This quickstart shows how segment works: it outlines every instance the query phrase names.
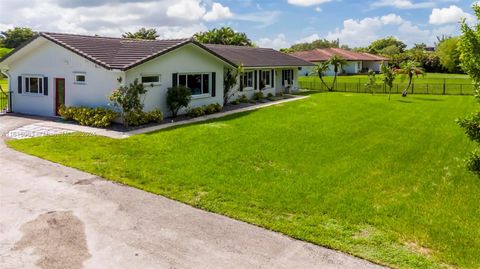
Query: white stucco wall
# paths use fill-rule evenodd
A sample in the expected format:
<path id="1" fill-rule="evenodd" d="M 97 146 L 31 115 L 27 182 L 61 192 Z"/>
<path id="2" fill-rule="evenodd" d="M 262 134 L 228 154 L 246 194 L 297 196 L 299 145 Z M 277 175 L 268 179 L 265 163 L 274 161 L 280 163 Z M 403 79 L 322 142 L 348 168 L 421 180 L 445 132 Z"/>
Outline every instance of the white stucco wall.
<path id="1" fill-rule="evenodd" d="M 160 74 L 160 81 L 159 85 L 147 86 L 148 91 L 145 97 L 145 112 L 157 108 L 161 109 L 164 115 L 170 115 L 166 101 L 166 94 L 169 87 L 172 87 L 172 73 L 216 73 L 216 92 L 215 97 L 211 97 L 211 89 L 210 94 L 198 96 L 192 96 L 192 100 L 189 106 L 193 107 L 215 103 L 223 104 L 223 75 L 225 63 L 219 59 L 193 44 L 189 44 L 185 46 L 168 53 L 150 61 L 126 71 L 126 79 L 127 83 L 132 83 L 137 77 L 140 81 L 142 74 Z M 184 110 L 179 113 L 184 113 Z"/>
<path id="2" fill-rule="evenodd" d="M 363 63 L 363 67 L 369 70 L 371 69 L 372 70 L 376 72 L 380 72 L 380 67 L 382 63 L 381 61 L 364 61 Z"/>
<path id="3" fill-rule="evenodd" d="M 115 74 L 69 51 L 62 47 L 50 42 L 46 41 L 44 42 L 38 42 L 38 46 L 20 59 L 12 63 L 9 67 L 9 74 L 11 75 L 12 105 L 13 111 L 21 113 L 45 116 L 55 116 L 55 78 L 65 78 L 65 104 L 68 106 L 77 106 L 81 105 L 90 106 L 108 106 L 107 97 L 117 85 Z M 24 76 L 27 75 L 38 75 L 48 78 L 48 95 L 37 95 L 25 93 L 25 84 L 23 79 L 23 90 L 22 94 L 18 94 L 18 76 Z M 86 84 L 74 84 L 74 72 L 84 72 L 86 76 Z"/>

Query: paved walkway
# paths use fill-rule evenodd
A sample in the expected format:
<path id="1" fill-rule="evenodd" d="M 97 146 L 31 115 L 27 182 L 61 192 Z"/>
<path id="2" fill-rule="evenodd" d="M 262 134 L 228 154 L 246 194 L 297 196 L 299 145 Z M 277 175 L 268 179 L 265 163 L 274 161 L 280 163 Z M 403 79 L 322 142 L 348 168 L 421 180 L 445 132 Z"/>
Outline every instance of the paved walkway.
<path id="1" fill-rule="evenodd" d="M 5 146 L 2 140 L 8 131 L 25 125 L 38 124 L 37 120 L 2 115 L 0 122 L 0 212 L 0 268 L 6 269 L 11 268 L 145 268 L 381 268 L 376 265 L 345 254 L 293 239 L 286 236 L 222 216 L 193 208 L 187 205 L 139 190 L 111 182 L 90 174 L 17 152 Z"/>

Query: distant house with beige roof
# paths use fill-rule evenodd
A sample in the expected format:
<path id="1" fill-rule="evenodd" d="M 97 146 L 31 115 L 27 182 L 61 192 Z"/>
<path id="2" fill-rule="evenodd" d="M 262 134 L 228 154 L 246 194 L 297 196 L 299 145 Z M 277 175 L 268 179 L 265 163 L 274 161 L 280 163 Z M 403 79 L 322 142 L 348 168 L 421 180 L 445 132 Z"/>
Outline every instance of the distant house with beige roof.
<path id="1" fill-rule="evenodd" d="M 316 64 L 327 61 L 333 56 L 336 55 L 345 59 L 348 63 L 342 67 L 342 73 L 349 74 L 354 74 L 365 73 L 371 70 L 379 73 L 382 62 L 390 60 L 387 58 L 368 53 L 363 53 L 351 51 L 339 48 L 329 48 L 325 49 L 319 49 L 295 52 L 290 54 L 291 55 L 306 61 Z M 310 74 L 312 70 L 312 67 L 302 67 L 298 74 L 301 76 L 306 76 Z M 330 76 L 334 76 L 333 65 L 325 75 Z"/>

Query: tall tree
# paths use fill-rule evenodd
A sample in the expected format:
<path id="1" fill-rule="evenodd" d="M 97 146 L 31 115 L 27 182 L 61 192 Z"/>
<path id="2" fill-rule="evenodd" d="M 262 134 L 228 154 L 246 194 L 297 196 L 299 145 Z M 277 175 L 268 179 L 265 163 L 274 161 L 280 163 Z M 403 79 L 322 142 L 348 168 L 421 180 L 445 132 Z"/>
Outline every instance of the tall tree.
<path id="1" fill-rule="evenodd" d="M 329 61 L 329 64 L 333 66 L 334 70 L 334 77 L 333 84 L 332 88 L 334 88 L 336 86 L 337 78 L 339 71 L 343 70 L 343 65 L 347 64 L 347 62 L 343 57 L 336 55 L 335 55 L 331 57 Z"/>
<path id="2" fill-rule="evenodd" d="M 228 27 L 223 27 L 221 28 L 215 28 L 211 30 L 204 32 L 195 33 L 194 38 L 195 40 L 201 43 L 210 44 L 232 45 L 243 46 L 255 46 L 245 33 L 239 32 L 235 32 L 232 28 Z"/>
<path id="3" fill-rule="evenodd" d="M 403 53 L 405 50 L 407 46 L 405 43 L 399 40 L 392 36 L 384 38 L 383 38 L 372 42 L 368 48 L 368 52 L 375 54 L 387 54 L 391 55 L 395 53 Z"/>
<path id="4" fill-rule="evenodd" d="M 159 36 L 157 33 L 156 29 L 153 28 L 149 29 L 144 28 L 140 28 L 138 31 L 131 33 L 132 32 L 127 32 L 123 34 L 122 35 L 123 38 L 137 39 L 150 40 L 154 40 L 158 38 Z"/>
<path id="5" fill-rule="evenodd" d="M 228 105 L 227 104 L 231 97 L 233 97 L 236 91 L 235 92 L 234 88 L 237 84 L 239 77 L 240 79 L 239 87 L 240 89 L 238 90 L 243 90 L 243 81 L 241 81 L 241 76 L 244 72 L 244 69 L 242 64 L 235 69 L 230 68 L 226 68 L 224 78 L 224 105 Z"/>
<path id="6" fill-rule="evenodd" d="M 440 59 L 441 65 L 448 71 L 452 73 L 456 73 L 461 72 L 460 63 L 460 53 L 458 49 L 459 37 L 454 37 L 456 38 L 451 38 L 443 40 L 438 46 L 436 52 Z"/>
<path id="7" fill-rule="evenodd" d="M 11 49 L 16 48 L 37 34 L 29 28 L 15 27 L 15 28 L 0 32 L 0 45 L 6 48 L 10 48 Z"/>
<path id="8" fill-rule="evenodd" d="M 480 102 L 480 59 L 478 56 L 480 49 L 480 4 L 474 4 L 473 9 L 477 18 L 475 26 L 471 27 L 463 19 L 461 26 L 462 35 L 460 39 L 459 47 L 461 64 L 462 68 L 473 80 L 476 100 Z M 469 138 L 477 143 L 477 148 L 467 157 L 467 165 L 468 169 L 480 176 L 480 147 L 478 146 L 480 142 L 480 112 L 477 112 L 466 118 L 458 120 L 460 126 L 465 129 L 465 132 Z"/>
<path id="9" fill-rule="evenodd" d="M 411 87 L 413 80 L 414 76 L 423 75 L 425 74 L 424 70 L 419 63 L 410 60 L 404 62 L 400 64 L 400 69 L 397 69 L 397 73 L 403 76 L 403 78 L 407 77 L 409 82 L 407 86 L 402 92 L 402 97 L 406 97 L 408 93 L 408 89 Z"/>

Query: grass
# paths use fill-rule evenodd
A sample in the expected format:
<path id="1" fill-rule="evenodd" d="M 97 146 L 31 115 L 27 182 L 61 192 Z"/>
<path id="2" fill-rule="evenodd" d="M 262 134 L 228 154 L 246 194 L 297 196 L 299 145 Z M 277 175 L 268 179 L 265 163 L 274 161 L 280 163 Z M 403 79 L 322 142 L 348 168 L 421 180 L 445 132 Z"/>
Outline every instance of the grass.
<path id="1" fill-rule="evenodd" d="M 425 83 L 436 84 L 436 83 L 443 84 L 444 80 L 448 84 L 471 84 L 471 80 L 468 75 L 460 74 L 429 73 L 424 76 L 414 77 L 414 83 L 418 83 L 425 84 Z M 351 83 L 355 83 L 359 82 L 364 83 L 368 82 L 368 75 L 350 75 L 348 76 L 338 76 L 337 78 L 338 82 L 342 83 L 344 82 Z M 313 81 L 320 81 L 317 76 L 310 76 L 306 77 L 300 77 L 298 81 L 304 81 L 308 82 Z M 398 76 L 395 81 L 397 83 L 408 83 L 407 79 L 402 80 L 400 76 Z M 329 82 L 333 82 L 333 76 L 325 76 L 323 81 Z M 378 73 L 377 79 L 380 83 L 384 75 Z"/>
<path id="2" fill-rule="evenodd" d="M 336 249 L 383 264 L 401 268 L 427 268 L 450 267 L 475 268 L 480 264 L 480 199 L 480 179 L 465 171 L 463 159 L 473 146 L 453 120 L 468 114 L 476 108 L 475 98 L 463 96 L 412 96 L 402 98 L 395 95 L 390 102 L 382 95 L 331 93 L 315 93 L 307 99 L 200 123 L 132 137 L 124 140 L 116 140 L 103 137 L 72 135 L 8 141 L 8 145 L 15 149 L 145 190 L 178 200 L 197 207 L 284 233 L 293 237 Z"/>
<path id="3" fill-rule="evenodd" d="M 4 92 L 7 92 L 8 90 L 8 80 L 6 79 L 0 79 L 0 86 Z"/>

